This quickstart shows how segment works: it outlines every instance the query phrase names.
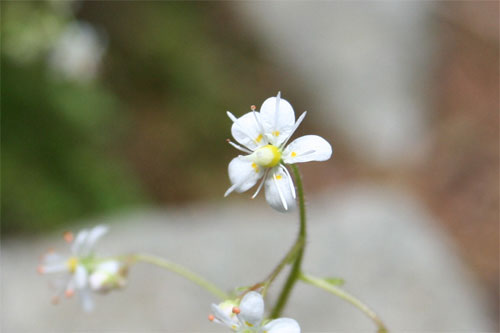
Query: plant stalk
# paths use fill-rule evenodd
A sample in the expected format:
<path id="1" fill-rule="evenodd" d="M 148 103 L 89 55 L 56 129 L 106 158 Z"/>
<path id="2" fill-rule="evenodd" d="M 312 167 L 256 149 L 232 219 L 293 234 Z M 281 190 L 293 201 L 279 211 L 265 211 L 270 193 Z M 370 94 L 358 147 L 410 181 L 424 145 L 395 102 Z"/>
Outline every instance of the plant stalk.
<path id="1" fill-rule="evenodd" d="M 387 333 L 388 331 L 381 319 L 377 315 L 374 311 L 369 308 L 368 306 L 352 295 L 348 293 L 342 289 L 325 281 L 325 280 L 301 273 L 300 278 L 301 280 L 309 284 L 322 289 L 331 293 L 337 296 L 350 303 L 360 310 L 374 322 L 378 329 L 377 332 L 380 333 Z"/>
<path id="2" fill-rule="evenodd" d="M 169 270 L 187 279 L 196 284 L 217 297 L 222 300 L 229 299 L 229 295 L 217 287 L 212 283 L 182 266 L 159 257 L 147 254 L 134 254 L 129 258 L 133 262 L 142 262 L 151 264 L 159 267 L 165 269 Z"/>
<path id="3" fill-rule="evenodd" d="M 291 292 L 298 278 L 300 277 L 302 260 L 304 252 L 306 237 L 306 218 L 304 194 L 300 173 L 296 165 L 292 164 L 290 166 L 294 174 L 295 181 L 296 185 L 299 208 L 300 226 L 296 244 L 302 244 L 300 248 L 297 251 L 294 262 L 286 281 L 278 297 L 278 299 L 274 307 L 271 312 L 271 318 L 276 318 L 280 316 L 289 298 Z"/>

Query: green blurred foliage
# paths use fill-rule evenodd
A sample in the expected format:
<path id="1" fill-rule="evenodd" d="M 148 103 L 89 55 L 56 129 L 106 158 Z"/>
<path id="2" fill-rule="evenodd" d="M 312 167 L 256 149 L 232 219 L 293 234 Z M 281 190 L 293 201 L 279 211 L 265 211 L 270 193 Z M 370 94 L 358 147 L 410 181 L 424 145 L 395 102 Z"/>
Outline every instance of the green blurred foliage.
<path id="1" fill-rule="evenodd" d="M 233 18 L 225 3 L 175 2 L 80 2 L 78 10 L 72 11 L 73 2 L 2 2 L 2 5 L 2 117 L 2 231 L 34 232 L 77 220 L 143 204 L 161 204 L 211 198 L 221 198 L 227 186 L 227 164 L 236 152 L 224 142 L 230 135 L 230 121 L 224 112 L 229 108 L 236 116 L 248 112 L 250 104 L 258 104 L 279 89 L 274 83 L 272 65 L 261 58 L 253 40 L 232 26 Z M 99 77 L 93 81 L 77 82 L 59 77 L 52 72 L 47 59 L 54 42 L 69 23 L 87 22 L 105 35 L 108 42 Z"/>
<path id="2" fill-rule="evenodd" d="M 57 82 L 48 78 L 43 67 L 38 64 L 18 66 L 3 57 L 2 65 L 2 231 L 34 231 L 55 226 L 68 219 L 92 216 L 97 212 L 109 211 L 117 207 L 140 202 L 142 197 L 137 185 L 118 158 L 105 153 L 106 146 L 116 134 L 117 101 L 98 86 L 79 86 L 72 83 Z"/>

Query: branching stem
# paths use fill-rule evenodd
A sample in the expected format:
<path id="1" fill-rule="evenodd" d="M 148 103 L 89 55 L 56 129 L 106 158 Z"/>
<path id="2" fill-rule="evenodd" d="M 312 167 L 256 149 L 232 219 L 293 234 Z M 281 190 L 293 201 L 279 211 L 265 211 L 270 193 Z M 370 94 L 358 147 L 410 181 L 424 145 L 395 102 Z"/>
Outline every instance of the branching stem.
<path id="1" fill-rule="evenodd" d="M 329 283 L 323 279 L 317 278 L 310 275 L 304 274 L 300 274 L 300 279 L 305 282 L 316 287 L 320 288 L 333 294 L 337 296 L 350 303 L 360 310 L 366 315 L 374 322 L 378 329 L 377 333 L 387 333 L 388 331 L 381 319 L 377 315 L 377 314 L 366 305 L 358 299 L 352 295 L 348 293 L 342 289 L 334 285 Z"/>
<path id="2" fill-rule="evenodd" d="M 128 257 L 128 258 L 132 263 L 137 262 L 142 262 L 154 265 L 159 267 L 173 272 L 187 279 L 196 284 L 217 297 L 222 300 L 228 299 L 229 295 L 217 287 L 212 283 L 208 281 L 202 277 L 196 274 L 184 267 L 180 265 L 156 256 L 147 254 L 134 254 Z"/>
<path id="3" fill-rule="evenodd" d="M 300 276 L 302 260 L 304 251 L 304 244 L 306 240 L 306 221 L 305 204 L 303 187 L 299 170 L 298 170 L 297 166 L 292 164 L 290 166 L 293 172 L 297 189 L 297 193 L 299 206 L 300 224 L 299 232 L 296 243 L 292 249 L 294 249 L 297 244 L 300 244 L 296 252 L 292 267 L 286 281 L 279 295 L 277 302 L 271 312 L 271 318 L 275 318 L 279 317 L 287 302 L 290 294 L 297 280 Z M 281 267 L 278 272 L 279 273 L 283 267 Z"/>

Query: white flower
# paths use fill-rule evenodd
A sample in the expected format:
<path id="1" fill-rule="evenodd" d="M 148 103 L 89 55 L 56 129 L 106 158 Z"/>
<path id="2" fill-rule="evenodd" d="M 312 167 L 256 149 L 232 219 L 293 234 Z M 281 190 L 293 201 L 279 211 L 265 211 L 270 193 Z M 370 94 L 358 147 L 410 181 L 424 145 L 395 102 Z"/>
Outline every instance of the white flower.
<path id="1" fill-rule="evenodd" d="M 53 300 L 54 304 L 58 302 L 60 296 L 64 293 L 67 298 L 73 296 L 77 291 L 82 302 L 83 310 L 88 311 L 93 310 L 93 302 L 90 294 L 89 283 L 89 275 L 95 264 L 93 249 L 95 244 L 109 229 L 105 226 L 100 225 L 88 230 L 85 229 L 79 232 L 74 240 L 72 233 L 66 232 L 63 236 L 68 243 L 72 243 L 70 256 L 64 256 L 52 251 L 42 257 L 41 262 L 37 269 L 40 274 L 60 273 L 60 279 L 55 280 L 57 293 Z"/>
<path id="2" fill-rule="evenodd" d="M 214 315 L 209 315 L 209 320 L 213 321 L 226 326 L 235 332 L 282 333 L 300 333 L 300 326 L 294 319 L 288 318 L 280 318 L 272 320 L 268 322 L 263 321 L 264 311 L 264 303 L 263 298 L 260 293 L 254 291 L 250 291 L 242 299 L 238 307 L 233 305 L 234 303 L 227 301 L 220 304 L 221 305 L 212 304 L 212 308 Z"/>
<path id="3" fill-rule="evenodd" d="M 262 178 L 261 182 L 252 198 L 255 198 L 265 184 L 265 196 L 268 203 L 275 209 L 281 212 L 292 210 L 295 206 L 295 200 L 296 196 L 293 182 L 285 164 L 290 164 L 313 161 L 324 161 L 330 159 L 332 152 L 332 147 L 327 141 L 317 135 L 308 135 L 297 138 L 286 147 L 287 142 L 303 120 L 306 115 L 305 111 L 296 121 L 294 110 L 288 101 L 280 98 L 280 92 L 276 97 L 272 97 L 265 100 L 258 113 L 252 105 L 252 111 L 238 118 L 228 111 L 227 113 L 233 124 L 231 129 L 232 135 L 239 145 L 230 141 L 228 142 L 239 150 L 249 154 L 244 156 L 240 155 L 231 161 L 228 168 L 229 176 L 232 186 L 226 191 L 225 197 L 234 191 L 241 193 L 250 189 Z"/>
<path id="4" fill-rule="evenodd" d="M 48 60 L 50 68 L 56 72 L 62 74 L 65 78 L 81 82 L 86 82 L 95 78 L 98 72 L 104 52 L 106 48 L 106 42 L 91 25 L 83 22 L 78 22 L 68 25 L 67 27 L 55 43 L 52 51 Z"/>
<path id="5" fill-rule="evenodd" d="M 115 260 L 110 260 L 99 263 L 95 268 L 89 278 L 89 284 L 91 289 L 96 292 L 106 293 L 113 289 L 121 288 L 125 286 L 126 282 L 126 276 L 127 270 L 123 263 L 119 261 Z"/>

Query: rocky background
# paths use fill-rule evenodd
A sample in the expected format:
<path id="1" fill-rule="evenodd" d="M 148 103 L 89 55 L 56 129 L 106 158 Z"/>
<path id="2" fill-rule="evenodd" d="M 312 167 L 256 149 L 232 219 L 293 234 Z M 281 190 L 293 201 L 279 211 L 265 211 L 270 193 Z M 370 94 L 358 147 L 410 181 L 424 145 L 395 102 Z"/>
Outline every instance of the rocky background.
<path id="1" fill-rule="evenodd" d="M 46 279 L 35 274 L 39 255 L 51 247 L 65 250 L 60 235 L 65 230 L 102 223 L 111 225 L 111 232 L 102 242 L 101 253 L 151 252 L 186 265 L 229 290 L 261 279 L 270 271 L 294 239 L 297 216 L 276 213 L 260 198 L 251 202 L 248 194 L 221 197 L 228 184 L 226 170 L 228 161 L 237 153 L 223 142 L 230 135 L 227 108 L 238 116 L 280 90 L 298 112 L 308 110 L 308 115 L 297 135 L 316 133 L 330 140 L 335 150 L 331 161 L 301 165 L 307 194 L 310 231 L 304 269 L 318 276 L 339 276 L 348 281 L 344 287 L 374 308 L 393 332 L 498 332 L 499 227 L 498 2 L 273 2 L 171 3 L 149 2 L 2 2 L 2 273 L 1 332 L 189 332 L 222 330 L 206 320 L 213 297 L 171 273 L 141 264 L 132 269 L 126 290 L 96 297 L 97 309 L 93 314 L 83 314 L 76 299 L 52 307 Z M 305 285 L 296 286 L 285 315 L 298 319 L 304 332 L 372 332 L 373 324 L 349 304 Z"/>

